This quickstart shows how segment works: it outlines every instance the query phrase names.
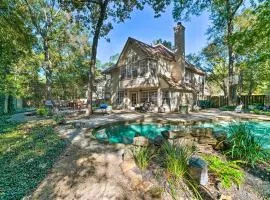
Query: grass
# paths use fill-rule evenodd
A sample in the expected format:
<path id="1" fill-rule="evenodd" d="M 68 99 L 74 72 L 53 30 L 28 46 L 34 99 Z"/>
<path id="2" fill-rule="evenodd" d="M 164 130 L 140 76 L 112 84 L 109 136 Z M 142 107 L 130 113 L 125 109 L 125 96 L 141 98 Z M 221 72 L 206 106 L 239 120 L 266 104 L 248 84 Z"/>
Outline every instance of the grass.
<path id="1" fill-rule="evenodd" d="M 168 143 L 164 143 L 161 148 L 162 148 L 161 152 L 162 151 L 165 157 L 164 160 L 164 164 L 167 170 L 168 175 L 174 179 L 177 179 L 182 178 L 187 174 L 188 168 L 188 160 L 191 154 L 191 149 L 185 146 L 171 145 L 173 144 Z"/>
<path id="2" fill-rule="evenodd" d="M 9 124 L 9 129 L 1 127 L 2 133 L 0 136 L 0 164 L 1 168 L 0 173 L 0 200 L 11 199 L 21 199 L 26 195 L 30 194 L 45 177 L 53 165 L 57 158 L 63 151 L 66 146 L 67 142 L 59 137 L 54 131 L 53 129 L 51 120 L 47 120 L 39 123 L 29 124 L 31 123 L 21 124 Z M 4 128 L 5 132 L 2 132 Z"/>
<path id="3" fill-rule="evenodd" d="M 234 123 L 230 125 L 229 130 L 229 135 L 230 135 L 227 140 L 230 145 L 229 149 L 226 153 L 230 158 L 244 161 L 247 164 L 249 164 L 253 166 L 259 162 L 264 161 L 269 158 L 269 153 L 266 152 L 263 148 L 262 142 L 256 138 L 254 134 L 252 134 L 246 123 L 240 123 L 234 124 Z"/>
<path id="4" fill-rule="evenodd" d="M 154 150 L 148 147 L 137 147 L 139 148 L 134 148 L 133 153 L 134 158 L 136 163 L 141 170 L 144 170 L 149 166 L 150 162 L 154 155 Z"/>
<path id="5" fill-rule="evenodd" d="M 183 185 L 184 182 L 191 190 L 195 196 L 196 199 L 202 199 L 198 189 L 198 185 L 193 181 L 190 178 L 188 171 L 188 161 L 192 153 L 192 148 L 189 147 L 184 145 L 173 145 L 168 142 L 163 144 L 160 151 L 161 157 L 162 160 L 163 158 L 163 165 L 165 168 L 167 175 L 167 182 L 169 186 L 169 192 L 173 199 L 177 199 L 177 193 L 178 187 L 180 187 L 186 192 L 188 192 L 184 186 Z"/>
<path id="6" fill-rule="evenodd" d="M 218 157 L 217 156 L 205 155 L 204 158 L 207 162 L 208 161 L 209 166 L 209 170 L 213 172 L 221 182 L 222 186 L 225 188 L 230 188 L 233 184 L 234 183 L 238 185 L 238 186 L 242 184 L 244 180 L 244 174 L 240 167 L 237 165 L 237 161 L 225 161 Z"/>

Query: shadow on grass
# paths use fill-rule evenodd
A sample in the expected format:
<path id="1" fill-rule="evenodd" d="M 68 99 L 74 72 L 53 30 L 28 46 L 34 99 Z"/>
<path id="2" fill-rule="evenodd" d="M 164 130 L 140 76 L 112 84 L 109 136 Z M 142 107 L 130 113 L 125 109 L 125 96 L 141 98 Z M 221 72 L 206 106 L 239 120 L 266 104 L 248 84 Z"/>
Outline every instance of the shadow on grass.
<path id="1" fill-rule="evenodd" d="M 14 124 L 12 123 L 7 125 L 10 129 L 5 129 L 4 133 L 0 134 L 0 164 L 1 168 L 0 173 L 0 199 L 20 199 L 32 192 L 45 177 L 53 165 L 55 161 L 67 145 L 67 141 L 59 137 L 54 131 L 50 124 L 42 124 L 36 123 L 29 127 L 25 124 Z"/>

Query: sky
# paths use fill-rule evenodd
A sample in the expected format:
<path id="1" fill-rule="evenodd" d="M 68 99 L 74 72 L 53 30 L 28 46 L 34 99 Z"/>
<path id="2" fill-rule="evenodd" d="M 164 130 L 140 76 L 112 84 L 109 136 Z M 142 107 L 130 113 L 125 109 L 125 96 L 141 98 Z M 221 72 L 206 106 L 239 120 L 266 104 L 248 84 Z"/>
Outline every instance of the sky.
<path id="1" fill-rule="evenodd" d="M 124 23 L 114 24 L 114 29 L 110 31 L 108 37 L 111 41 L 109 42 L 102 38 L 99 42 L 97 58 L 103 63 L 108 61 L 111 56 L 121 52 L 129 36 L 146 43 L 151 44 L 155 40 L 161 38 L 161 39 L 171 41 L 174 45 L 174 35 L 173 28 L 176 24 L 172 16 L 172 8 L 170 7 L 158 18 L 154 18 L 154 13 L 152 9 L 147 6 L 144 10 L 140 11 L 137 10 L 132 12 L 131 19 L 127 19 Z M 204 13 L 200 16 L 196 17 L 192 17 L 190 21 L 186 22 L 182 22 L 186 29 L 185 28 L 186 55 L 190 53 L 196 53 L 200 51 L 203 47 L 207 45 L 207 40 L 206 31 L 208 27 L 210 22 L 207 13 Z"/>

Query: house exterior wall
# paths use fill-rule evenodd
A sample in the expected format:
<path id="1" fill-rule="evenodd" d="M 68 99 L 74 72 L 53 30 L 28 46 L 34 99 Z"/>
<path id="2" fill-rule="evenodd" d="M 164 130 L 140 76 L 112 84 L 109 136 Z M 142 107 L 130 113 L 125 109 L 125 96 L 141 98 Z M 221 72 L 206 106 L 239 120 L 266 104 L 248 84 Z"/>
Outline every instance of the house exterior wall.
<path id="1" fill-rule="evenodd" d="M 164 106 L 166 112 L 178 111 L 179 106 L 185 104 L 192 105 L 194 98 L 192 93 L 184 91 L 178 91 L 171 89 L 168 83 L 157 75 L 160 74 L 165 74 L 171 77 L 172 73 L 174 67 L 175 69 L 175 63 L 171 61 L 167 60 L 163 58 L 157 58 L 153 59 L 142 55 L 140 51 L 136 53 L 136 48 L 130 46 L 127 51 L 131 54 L 126 53 L 123 55 L 119 63 L 119 66 L 110 73 L 110 77 L 107 82 L 106 85 L 105 93 L 110 95 L 110 101 L 112 104 L 114 109 L 125 109 L 133 107 L 132 102 L 132 94 L 136 93 L 137 104 L 142 104 L 142 95 L 148 92 L 156 92 L 157 99 L 154 107 L 154 111 L 158 111 L 158 107 Z M 147 72 L 142 76 L 138 75 L 137 77 L 133 78 L 129 78 L 121 79 L 121 68 L 129 65 L 133 66 L 138 70 L 138 74 L 140 73 L 139 69 L 142 67 L 142 63 L 144 63 L 143 67 L 147 66 Z M 164 100 L 164 95 L 165 91 L 169 95 L 170 101 L 169 106 Z M 134 62 L 129 63 L 125 62 L 131 55 L 136 55 Z M 199 75 L 192 73 L 192 81 L 199 80 Z M 151 65 L 157 66 L 155 72 L 153 73 L 150 68 Z M 119 91 L 123 97 L 119 104 Z"/>
<path id="2" fill-rule="evenodd" d="M 135 40 L 128 40 L 114 69 L 110 71 L 110 78 L 106 84 L 105 97 L 107 93 L 114 108 L 119 109 L 133 108 L 137 104 L 141 104 L 147 101 L 151 101 L 154 106 L 154 111 L 158 111 L 159 107 L 165 108 L 166 112 L 178 111 L 180 105 L 189 105 L 190 110 L 196 101 L 198 96 L 203 95 L 203 88 L 204 84 L 203 77 L 203 73 L 197 73 L 195 69 L 186 67 L 185 54 L 185 36 L 184 32 L 185 28 L 180 23 L 174 28 L 175 38 L 175 53 L 167 49 L 162 49 L 168 53 L 166 55 L 162 54 L 148 53 L 155 48 Z M 173 82 L 180 87 L 174 87 L 172 83 L 167 78 L 168 76 Z M 162 48 L 164 47 L 157 46 L 157 48 Z"/>

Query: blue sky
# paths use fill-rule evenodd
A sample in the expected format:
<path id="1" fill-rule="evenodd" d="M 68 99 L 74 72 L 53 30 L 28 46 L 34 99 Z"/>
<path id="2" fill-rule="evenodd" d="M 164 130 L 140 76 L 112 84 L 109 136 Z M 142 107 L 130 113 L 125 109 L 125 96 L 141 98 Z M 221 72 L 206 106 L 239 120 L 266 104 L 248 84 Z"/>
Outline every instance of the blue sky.
<path id="1" fill-rule="evenodd" d="M 174 44 L 173 28 L 176 24 L 172 17 L 171 6 L 159 18 L 154 18 L 154 14 L 151 8 L 147 7 L 141 11 L 134 11 L 131 15 L 131 19 L 126 20 L 124 23 L 114 24 L 114 28 L 109 34 L 110 42 L 108 43 L 104 38 L 99 41 L 98 53 L 97 58 L 103 62 L 109 61 L 109 57 L 117 53 L 121 53 L 122 50 L 128 37 L 132 37 L 149 44 L 153 42 L 153 40 L 160 38 L 170 41 Z M 207 43 L 207 37 L 205 34 L 210 22 L 207 13 L 205 13 L 198 17 L 192 17 L 190 21 L 181 23 L 186 27 L 186 54 L 192 53 L 196 53 L 202 49 Z"/>

